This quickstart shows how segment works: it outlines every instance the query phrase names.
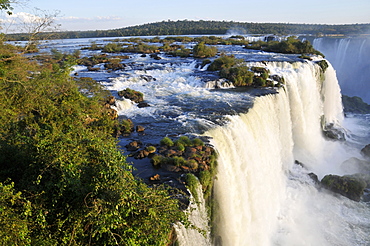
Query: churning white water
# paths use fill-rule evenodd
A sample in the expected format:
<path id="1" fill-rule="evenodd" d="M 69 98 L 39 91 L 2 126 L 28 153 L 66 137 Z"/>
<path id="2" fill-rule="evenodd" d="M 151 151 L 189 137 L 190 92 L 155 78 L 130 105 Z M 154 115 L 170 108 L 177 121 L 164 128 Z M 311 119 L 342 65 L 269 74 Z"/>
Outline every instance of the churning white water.
<path id="1" fill-rule="evenodd" d="M 352 152 L 345 144 L 324 140 L 321 130 L 321 118 L 324 114 L 326 122 L 338 124 L 342 121 L 340 94 L 333 69 L 328 69 L 323 86 L 318 67 L 312 63 L 269 63 L 268 67 L 272 73 L 283 75 L 287 85 L 276 94 L 257 98 L 253 107 L 247 114 L 231 117 L 228 125 L 211 130 L 206 134 L 213 137 L 213 143 L 219 152 L 219 160 L 218 175 L 215 184 L 216 215 L 215 222 L 216 230 L 215 245 L 360 245 L 370 245 L 369 233 L 370 211 L 368 205 L 351 201 L 317 189 L 307 174 L 311 172 L 318 174 L 319 178 L 328 173 L 341 173 L 340 164 L 351 156 Z M 295 159 L 302 162 L 305 167 L 293 164 Z"/>

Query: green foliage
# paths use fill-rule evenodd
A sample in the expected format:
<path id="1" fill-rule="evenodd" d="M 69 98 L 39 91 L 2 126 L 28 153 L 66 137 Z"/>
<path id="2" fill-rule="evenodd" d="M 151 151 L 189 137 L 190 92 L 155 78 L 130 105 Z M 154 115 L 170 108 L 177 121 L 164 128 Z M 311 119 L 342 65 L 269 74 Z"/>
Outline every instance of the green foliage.
<path id="1" fill-rule="evenodd" d="M 176 143 L 180 143 L 184 145 L 185 146 L 192 146 L 192 141 L 186 136 L 181 136 L 176 142 Z"/>
<path id="2" fill-rule="evenodd" d="M 229 56 L 226 56 L 224 55 L 214 60 L 208 68 L 207 70 L 212 71 L 219 71 L 226 68 L 227 69 L 228 69 L 242 62 L 242 60 L 238 59 L 236 59 L 233 55 Z"/>
<path id="3" fill-rule="evenodd" d="M 104 93 L 99 91 L 99 86 L 94 86 L 91 80 L 74 80 L 69 75 L 70 70 L 66 64 L 51 63 L 40 66 L 12 52 L 9 47 L 0 44 L 0 53 L 5 58 L 0 58 L 0 138 L 0 238 L 8 245 L 167 245 L 173 222 L 185 220 L 183 212 L 179 210 L 178 202 L 170 198 L 168 190 L 161 186 L 151 188 L 134 178 L 122 152 L 118 149 L 116 139 L 110 136 L 118 123 L 109 116 L 109 109 L 105 108 L 102 103 L 105 99 L 101 97 Z M 15 185 L 3 185 L 6 180 L 11 180 Z"/>
<path id="4" fill-rule="evenodd" d="M 155 53 L 159 52 L 160 48 L 158 46 L 154 45 L 150 45 L 140 42 L 139 43 L 135 45 L 131 45 L 123 49 L 124 52 L 144 53 L 145 54 Z"/>
<path id="5" fill-rule="evenodd" d="M 123 47 L 122 44 L 116 42 L 112 42 L 107 44 L 103 47 L 102 51 L 108 53 L 118 53 L 123 51 Z M 95 45 L 94 48 L 97 48 Z"/>
<path id="6" fill-rule="evenodd" d="M 151 164 L 155 167 L 159 167 L 161 163 L 163 160 L 163 156 L 159 155 L 154 155 L 151 159 Z"/>
<path id="7" fill-rule="evenodd" d="M 236 86 L 251 86 L 253 82 L 254 72 L 250 71 L 248 67 L 244 65 L 240 66 L 238 66 L 227 69 L 225 69 L 221 70 L 220 75 L 221 77 L 226 78 L 232 82 Z"/>
<path id="8" fill-rule="evenodd" d="M 197 58 L 203 58 L 212 57 L 216 55 L 218 51 L 216 47 L 208 46 L 203 42 L 201 42 L 194 46 L 193 51 L 193 56 Z"/>
<path id="9" fill-rule="evenodd" d="M 199 182 L 197 178 L 194 174 L 188 173 L 187 172 L 185 179 L 186 177 L 186 184 L 188 188 L 198 203 L 199 199 L 198 197 L 199 195 L 197 191 L 197 188 L 199 184 Z"/>
<path id="10" fill-rule="evenodd" d="M 200 139 L 198 138 L 194 138 L 192 141 L 192 145 L 197 146 L 204 146 L 204 142 Z"/>
<path id="11" fill-rule="evenodd" d="M 255 23 L 228 21 L 206 21 L 202 20 L 198 21 L 180 20 L 178 21 L 165 21 L 134 26 L 119 29 L 90 31 L 74 32 L 76 31 L 52 33 L 55 38 L 72 38 L 111 37 L 134 36 L 147 36 L 170 35 L 194 35 L 198 34 L 207 35 L 212 35 L 219 34 L 223 35 L 236 26 L 248 30 L 249 34 L 273 34 L 285 35 L 295 33 L 314 35 L 320 34 L 321 35 L 333 35 L 344 34 L 344 35 L 369 33 L 370 24 L 357 24 L 335 25 L 329 25 L 325 24 L 321 25 L 313 24 L 298 24 L 276 23 Z M 20 40 L 27 40 L 27 35 L 23 34 L 12 34 L 10 38 Z M 177 37 L 169 37 L 169 41 L 172 39 L 176 41 Z M 49 33 L 43 35 L 46 36 L 51 34 Z M 178 42 L 182 42 L 180 38 Z"/>
<path id="12" fill-rule="evenodd" d="M 303 42 L 296 38 L 297 37 L 290 36 L 285 40 L 280 42 L 276 41 L 267 41 L 269 42 L 258 41 L 246 46 L 245 47 L 249 49 L 256 49 L 271 52 L 290 54 L 313 54 L 320 55 L 324 58 L 324 55 L 318 51 L 314 49 L 310 42 L 307 40 L 303 41 Z"/>
<path id="13" fill-rule="evenodd" d="M 185 151 L 185 147 L 184 144 L 180 143 L 181 142 L 176 142 L 175 144 L 177 148 L 177 150 L 182 151 L 182 152 Z"/>
<path id="14" fill-rule="evenodd" d="M 150 152 L 148 153 L 152 153 L 156 152 L 156 147 L 152 146 L 148 146 L 147 148 L 146 146 L 146 151 Z"/>
<path id="15" fill-rule="evenodd" d="M 16 192 L 14 188 L 14 183 L 9 184 L 5 185 L 0 182 L 0 231 L 1 245 L 29 245 L 31 242 L 29 232 L 29 227 L 28 220 L 32 215 L 31 209 L 30 202 L 23 198 L 21 192 Z"/>
<path id="16" fill-rule="evenodd" d="M 326 70 L 329 66 L 329 65 L 326 60 L 321 60 L 315 63 L 318 64 L 324 73 Z"/>
<path id="17" fill-rule="evenodd" d="M 144 99 L 144 94 L 138 91 L 130 89 L 131 88 L 127 88 L 123 90 L 118 92 L 118 95 L 121 97 L 125 97 L 126 99 L 130 99 L 130 100 L 135 102 L 138 103 L 143 101 Z"/>
<path id="18" fill-rule="evenodd" d="M 160 142 L 161 145 L 164 145 L 170 147 L 174 145 L 174 143 L 170 138 L 166 137 L 164 137 Z"/>

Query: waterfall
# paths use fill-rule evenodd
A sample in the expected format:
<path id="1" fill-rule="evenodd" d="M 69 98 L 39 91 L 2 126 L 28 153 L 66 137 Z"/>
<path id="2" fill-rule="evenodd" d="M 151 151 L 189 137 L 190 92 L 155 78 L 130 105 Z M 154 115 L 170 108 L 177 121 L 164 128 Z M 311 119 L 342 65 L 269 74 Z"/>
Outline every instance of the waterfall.
<path id="1" fill-rule="evenodd" d="M 216 216 L 215 221 L 216 232 L 217 236 L 215 240 L 215 245 L 270 245 L 270 238 L 265 235 L 270 235 L 276 230 L 279 208 L 285 193 L 285 173 L 293 162 L 293 157 L 292 153 L 293 145 L 291 130 L 291 123 L 286 94 L 282 93 L 281 95 L 270 95 L 257 98 L 254 107 L 245 115 L 230 117 L 230 122 L 226 127 L 222 127 L 209 131 L 208 134 L 213 137 L 213 143 L 219 152 L 219 163 L 217 179 L 215 185 Z"/>
<path id="2" fill-rule="evenodd" d="M 203 192 L 200 184 L 198 182 L 196 196 L 198 197 L 191 196 L 190 200 L 190 204 L 186 211 L 189 221 L 195 228 L 189 227 L 191 228 L 186 228 L 182 223 L 178 223 L 174 226 L 176 231 L 177 239 L 180 246 L 188 246 L 191 241 L 194 245 L 207 246 L 211 245 L 210 232 L 208 221 L 208 215 L 203 196 Z"/>
<path id="3" fill-rule="evenodd" d="M 326 121 L 339 124 L 343 118 L 341 108 L 340 91 L 335 78 L 335 70 L 328 69 L 322 86 L 318 65 L 308 62 L 306 63 L 268 63 L 271 72 L 284 76 L 287 85 L 277 94 L 256 98 L 253 108 L 246 114 L 231 117 L 228 125 L 210 130 L 206 133 L 213 138 L 212 142 L 220 154 L 217 179 L 215 183 L 215 245 L 348 245 L 367 239 L 354 224 L 359 223 L 367 224 L 370 220 L 368 216 L 360 219 L 369 209 L 365 206 L 359 206 L 352 201 L 338 198 L 316 189 L 313 182 L 307 174 L 313 171 L 321 177 L 329 171 L 339 172 L 339 168 L 332 163 L 339 163 L 349 157 L 344 152 L 340 143 L 324 140 L 319 119 L 324 115 Z M 306 168 L 293 164 L 295 159 L 301 161 Z M 342 213 L 347 210 L 348 214 Z"/>
<path id="4" fill-rule="evenodd" d="M 318 38 L 314 39 L 313 44 L 314 48 L 318 50 L 324 54 L 327 60 L 329 60 L 337 72 L 339 83 L 342 90 L 343 94 L 350 96 L 360 96 L 365 102 L 370 103 L 370 92 L 369 88 L 370 76 L 370 60 L 368 59 L 370 52 L 370 37 L 346 38 L 323 38 Z"/>

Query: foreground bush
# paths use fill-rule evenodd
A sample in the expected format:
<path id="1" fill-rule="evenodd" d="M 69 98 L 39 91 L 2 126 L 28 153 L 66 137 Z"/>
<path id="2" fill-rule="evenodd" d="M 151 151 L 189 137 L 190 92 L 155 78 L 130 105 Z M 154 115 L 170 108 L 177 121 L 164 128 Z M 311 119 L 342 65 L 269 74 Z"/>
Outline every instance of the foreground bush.
<path id="1" fill-rule="evenodd" d="M 161 186 L 151 188 L 134 178 L 131 169 L 118 147 L 116 141 L 111 135 L 117 123 L 103 106 L 104 100 L 98 86 L 93 86 L 90 80 L 75 80 L 69 77 L 70 68 L 60 62 L 39 66 L 37 62 L 33 63 L 15 54 L 6 46 L 0 44 L 0 102 L 2 106 L 0 111 L 0 235 L 4 244 L 12 245 L 168 245 L 173 223 L 183 219 L 183 214 L 179 209 L 177 200 L 171 199 L 167 190 Z"/>

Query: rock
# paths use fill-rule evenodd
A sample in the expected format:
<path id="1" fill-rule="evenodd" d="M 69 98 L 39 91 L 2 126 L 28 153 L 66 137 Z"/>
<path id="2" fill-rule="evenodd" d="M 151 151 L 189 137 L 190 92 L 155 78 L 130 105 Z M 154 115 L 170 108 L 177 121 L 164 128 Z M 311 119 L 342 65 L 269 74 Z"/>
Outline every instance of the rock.
<path id="1" fill-rule="evenodd" d="M 295 164 L 302 167 L 303 168 L 305 168 L 304 164 L 301 162 L 297 160 L 295 160 L 294 164 Z"/>
<path id="2" fill-rule="evenodd" d="M 365 158 L 370 159 L 370 144 L 366 145 L 361 151 L 361 153 Z"/>
<path id="3" fill-rule="evenodd" d="M 335 127 L 334 124 L 330 123 L 325 126 L 323 130 L 324 136 L 329 139 L 333 140 L 346 141 L 345 134 L 342 129 L 338 128 Z"/>
<path id="4" fill-rule="evenodd" d="M 155 81 L 157 80 L 153 77 L 149 75 L 140 75 L 140 78 L 146 81 L 147 82 Z"/>
<path id="5" fill-rule="evenodd" d="M 145 128 L 143 126 L 139 125 L 137 125 L 136 128 L 136 132 L 144 132 Z"/>
<path id="6" fill-rule="evenodd" d="M 135 102 L 135 103 L 139 103 L 143 101 L 144 100 L 144 96 L 143 93 L 127 88 L 126 89 L 118 92 L 118 95 L 125 98 Z"/>
<path id="7" fill-rule="evenodd" d="M 87 67 L 88 71 L 98 71 L 101 69 L 99 67 L 95 67 L 89 66 Z"/>
<path id="8" fill-rule="evenodd" d="M 106 103 L 110 105 L 115 105 L 116 101 L 114 96 L 108 96 L 106 100 Z"/>
<path id="9" fill-rule="evenodd" d="M 151 106 L 147 103 L 145 102 L 142 102 L 138 103 L 137 107 L 140 108 L 149 107 Z"/>
<path id="10" fill-rule="evenodd" d="M 355 201 L 360 201 L 361 197 L 362 196 L 367 185 L 364 181 L 351 176 L 326 175 L 321 181 L 321 185 L 325 188 L 333 192 L 337 193 Z"/>
<path id="11" fill-rule="evenodd" d="M 160 180 L 160 175 L 158 174 L 155 175 L 149 178 L 150 181 L 160 181 L 161 179 Z"/>
<path id="12" fill-rule="evenodd" d="M 141 150 L 139 151 L 134 154 L 134 158 L 137 159 L 142 159 L 147 157 L 150 153 L 146 150 Z"/>
<path id="13" fill-rule="evenodd" d="M 341 167 L 345 172 L 350 173 L 370 173 L 370 163 L 369 161 L 361 160 L 357 158 L 353 157 L 345 161 L 341 164 Z"/>
<path id="14" fill-rule="evenodd" d="M 150 54 L 150 57 L 156 60 L 161 60 L 162 58 L 157 55 L 159 54 Z"/>
<path id="15" fill-rule="evenodd" d="M 315 184 L 320 184 L 320 182 L 317 175 L 314 173 L 309 173 L 308 176 L 313 180 Z"/>
<path id="16" fill-rule="evenodd" d="M 128 151 L 137 151 L 140 147 L 141 144 L 143 144 L 139 141 L 133 141 L 131 142 L 124 147 L 126 147 Z"/>

